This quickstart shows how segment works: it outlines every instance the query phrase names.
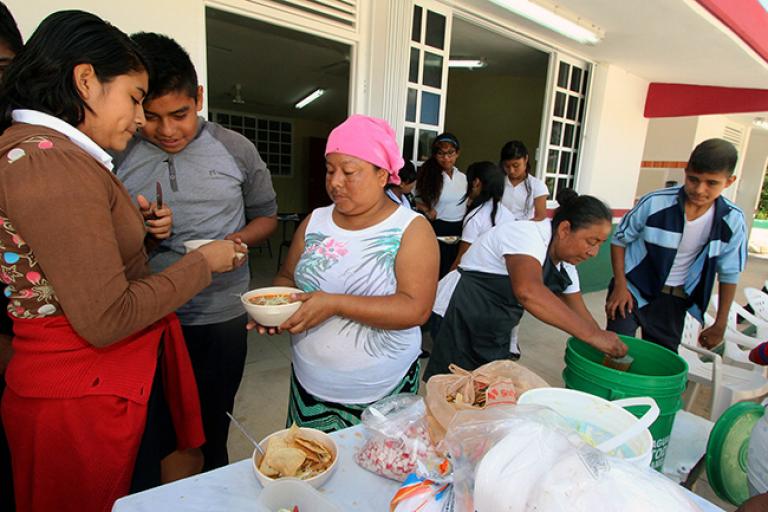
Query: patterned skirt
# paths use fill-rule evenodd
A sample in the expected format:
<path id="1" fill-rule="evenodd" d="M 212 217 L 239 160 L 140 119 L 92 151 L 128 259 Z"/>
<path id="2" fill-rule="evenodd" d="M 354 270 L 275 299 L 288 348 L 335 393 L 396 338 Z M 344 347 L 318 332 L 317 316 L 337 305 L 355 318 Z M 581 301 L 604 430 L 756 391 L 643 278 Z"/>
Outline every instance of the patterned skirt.
<path id="1" fill-rule="evenodd" d="M 342 404 L 320 400 L 309 393 L 301 386 L 292 369 L 291 376 L 291 386 L 286 427 L 290 427 L 294 423 L 301 427 L 314 428 L 329 433 L 359 424 L 361 415 L 370 404 Z M 417 394 L 419 389 L 420 361 L 417 359 L 402 380 L 387 396 L 399 394 Z"/>

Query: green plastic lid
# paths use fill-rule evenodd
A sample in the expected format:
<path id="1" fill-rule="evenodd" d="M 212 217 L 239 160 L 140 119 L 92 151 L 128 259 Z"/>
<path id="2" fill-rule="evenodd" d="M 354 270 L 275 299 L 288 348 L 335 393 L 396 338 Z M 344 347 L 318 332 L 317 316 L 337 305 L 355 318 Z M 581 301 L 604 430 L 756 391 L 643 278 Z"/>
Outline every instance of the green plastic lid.
<path id="1" fill-rule="evenodd" d="M 721 498 L 735 505 L 739 505 L 750 497 L 747 485 L 747 460 L 749 441 L 753 427 L 764 414 L 764 407 L 754 402 L 740 402 L 729 407 L 716 422 L 709 436 L 706 453 L 706 467 L 709 484 L 716 494 Z"/>

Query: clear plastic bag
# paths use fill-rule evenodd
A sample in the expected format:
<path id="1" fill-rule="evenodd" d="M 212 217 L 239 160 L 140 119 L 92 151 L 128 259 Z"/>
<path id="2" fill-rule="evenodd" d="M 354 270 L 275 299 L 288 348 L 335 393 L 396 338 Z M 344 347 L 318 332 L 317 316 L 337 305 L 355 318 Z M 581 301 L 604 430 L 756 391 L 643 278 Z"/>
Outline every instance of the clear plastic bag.
<path id="1" fill-rule="evenodd" d="M 680 486 L 649 467 L 640 467 L 622 459 L 612 458 L 584 444 L 579 450 L 570 451 L 555 464 L 530 491 L 524 512 L 536 512 L 554 510 L 567 510 L 571 512 L 591 512 L 597 510 L 605 512 L 701 512 L 701 510 L 691 499 Z"/>
<path id="2" fill-rule="evenodd" d="M 432 473 L 440 463 L 430 437 L 426 419 L 426 408 L 422 398 L 415 395 L 401 394 L 383 399 L 369 406 L 362 414 L 362 420 L 368 440 L 355 455 L 356 462 L 363 468 L 379 475 L 403 482 L 410 473 L 418 472 L 422 474 Z"/>
<path id="3" fill-rule="evenodd" d="M 483 512 L 475 502 L 475 494 L 479 495 L 480 501 L 493 501 L 492 493 L 508 494 L 509 507 L 502 510 L 521 511 L 525 505 L 525 499 L 518 491 L 532 486 L 541 475 L 568 447 L 577 446 L 580 441 L 564 419 L 551 409 L 533 405 L 499 405 L 479 410 L 468 410 L 456 412 L 441 446 L 449 453 L 452 461 L 456 512 Z M 522 454 L 512 463 L 508 463 L 505 453 L 508 449 Z M 506 489 L 501 489 L 501 482 L 506 482 Z"/>
<path id="4" fill-rule="evenodd" d="M 614 511 L 695 512 L 700 510 L 675 484 L 648 468 L 641 468 L 625 461 L 608 457 L 585 443 L 567 420 L 549 408 L 532 405 L 492 406 L 480 411 L 464 411 L 457 413 L 450 425 L 443 444 L 453 458 L 455 502 L 455 512 L 522 512 L 565 510 L 571 512 Z"/>

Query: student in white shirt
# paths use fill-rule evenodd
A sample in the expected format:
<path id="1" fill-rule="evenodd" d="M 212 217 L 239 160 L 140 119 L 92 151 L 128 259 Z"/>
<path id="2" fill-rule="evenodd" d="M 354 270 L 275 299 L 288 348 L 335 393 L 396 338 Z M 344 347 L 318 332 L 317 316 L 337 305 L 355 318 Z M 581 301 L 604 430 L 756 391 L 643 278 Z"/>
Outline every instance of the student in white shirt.
<path id="1" fill-rule="evenodd" d="M 491 162 L 485 161 L 472 163 L 467 169 L 467 187 L 465 195 L 466 212 L 464 216 L 462 233 L 457 256 L 450 270 L 457 269 L 462 256 L 477 239 L 482 234 L 499 224 L 515 220 L 511 213 L 501 202 L 504 186 L 505 175 L 497 165 Z"/>
<path id="2" fill-rule="evenodd" d="M 455 165 L 460 153 L 460 143 L 453 134 L 444 133 L 437 136 L 432 145 L 432 156 L 421 167 L 418 173 L 416 188 L 416 207 L 425 214 L 432 223 L 433 229 L 438 237 L 460 237 L 465 210 L 463 199 L 467 185 L 467 178 Z M 440 247 L 440 278 L 447 274 L 457 254 L 458 245 L 441 240 Z"/>
<path id="3" fill-rule="evenodd" d="M 491 162 L 485 161 L 472 163 L 467 169 L 467 187 L 465 196 L 466 210 L 458 253 L 449 273 L 440 280 L 436 299 L 433 309 L 433 314 L 430 319 L 430 333 L 433 340 L 436 336 L 441 322 L 451 296 L 460 276 L 457 270 L 463 256 L 470 247 L 481 235 L 497 225 L 514 221 L 512 214 L 500 203 L 504 188 L 505 174 L 497 165 Z"/>
<path id="4" fill-rule="evenodd" d="M 413 209 L 413 202 L 412 193 L 415 187 L 417 174 L 415 167 L 411 161 L 405 161 L 404 166 L 399 170 L 398 174 L 400 178 L 400 185 L 389 184 L 385 190 L 387 196 L 397 204 L 406 207 L 408 210 Z"/>
<path id="5" fill-rule="evenodd" d="M 502 202 L 512 213 L 516 220 L 543 220 L 546 216 L 546 203 L 549 192 L 545 183 L 532 175 L 528 150 L 521 141 L 514 140 L 506 143 L 502 148 L 500 154 L 500 165 L 506 174 L 504 191 Z"/>
<path id="6" fill-rule="evenodd" d="M 523 221 L 500 224 L 479 237 L 463 257 L 459 268 L 461 275 L 434 343 L 432 354 L 423 379 L 428 380 L 432 375 L 447 373 L 450 363 L 471 370 L 492 361 L 509 357 L 509 333 L 518 323 L 525 309 L 540 320 L 583 340 L 600 350 L 615 357 L 625 355 L 627 348 L 614 333 L 602 330 L 586 308 L 578 287 L 578 276 L 574 265 L 594 256 L 611 232 L 611 212 L 602 202 L 592 196 L 579 196 L 568 188 L 560 192 L 560 205 L 552 221 L 546 220 L 537 222 Z"/>

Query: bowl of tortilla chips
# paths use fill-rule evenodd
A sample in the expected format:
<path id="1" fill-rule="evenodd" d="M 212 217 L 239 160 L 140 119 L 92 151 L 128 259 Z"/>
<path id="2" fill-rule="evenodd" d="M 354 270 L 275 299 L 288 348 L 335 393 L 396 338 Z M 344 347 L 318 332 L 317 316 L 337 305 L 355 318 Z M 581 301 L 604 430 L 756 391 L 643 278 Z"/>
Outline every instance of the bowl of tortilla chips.
<path id="1" fill-rule="evenodd" d="M 281 478 L 297 478 L 317 488 L 323 485 L 331 475 L 337 463 L 338 452 L 336 443 L 329 435 L 317 429 L 298 427 L 294 424 L 291 428 L 282 430 L 269 435 L 259 443 L 265 453 L 263 457 L 255 450 L 252 457 L 252 461 L 255 473 L 262 486 Z"/>

